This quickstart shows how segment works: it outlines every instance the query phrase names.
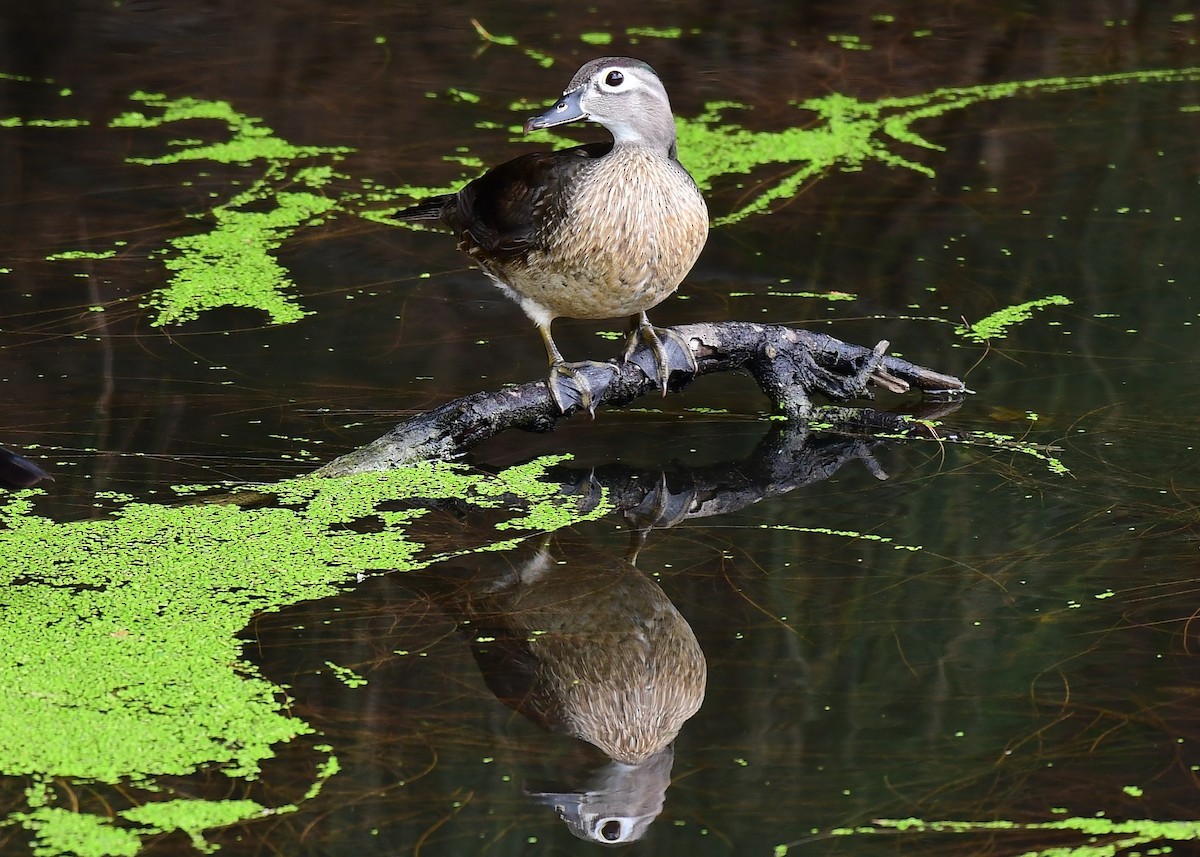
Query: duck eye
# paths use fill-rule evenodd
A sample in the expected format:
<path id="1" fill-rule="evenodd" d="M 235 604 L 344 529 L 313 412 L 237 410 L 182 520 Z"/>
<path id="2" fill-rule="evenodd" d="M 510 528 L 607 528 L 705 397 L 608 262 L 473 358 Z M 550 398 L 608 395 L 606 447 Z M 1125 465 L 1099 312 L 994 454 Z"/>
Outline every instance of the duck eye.
<path id="1" fill-rule="evenodd" d="M 624 80 L 624 76 L 622 72 L 616 70 L 612 70 L 606 75 L 605 80 L 606 85 L 615 88 L 621 85 Z"/>

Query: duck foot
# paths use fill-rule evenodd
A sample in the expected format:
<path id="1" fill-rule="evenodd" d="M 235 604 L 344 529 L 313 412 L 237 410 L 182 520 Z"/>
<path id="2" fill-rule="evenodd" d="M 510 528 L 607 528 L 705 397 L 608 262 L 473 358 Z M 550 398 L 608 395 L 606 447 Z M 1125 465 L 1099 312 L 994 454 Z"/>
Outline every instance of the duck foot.
<path id="1" fill-rule="evenodd" d="M 649 379 L 657 380 L 661 395 L 666 395 L 671 374 L 676 371 L 684 373 L 691 378 L 697 373 L 697 364 L 688 341 L 670 328 L 657 328 L 650 324 L 646 316 L 642 313 L 635 329 L 629 339 L 623 359 L 638 366 Z"/>
<path id="2" fill-rule="evenodd" d="M 546 384 L 553 400 L 563 414 L 577 408 L 586 409 L 593 418 L 597 407 L 618 372 L 617 367 L 611 363 L 603 363 L 595 361 L 582 361 L 573 363 L 561 362 L 552 363 Z"/>

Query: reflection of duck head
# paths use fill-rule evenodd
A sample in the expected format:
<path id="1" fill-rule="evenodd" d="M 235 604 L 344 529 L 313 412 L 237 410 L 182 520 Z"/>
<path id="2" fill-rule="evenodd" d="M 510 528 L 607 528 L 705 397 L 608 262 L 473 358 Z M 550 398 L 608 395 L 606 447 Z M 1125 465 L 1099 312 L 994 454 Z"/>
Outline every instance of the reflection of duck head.
<path id="1" fill-rule="evenodd" d="M 611 845 L 625 844 L 641 839 L 649 826 L 662 811 L 673 762 L 673 749 L 668 746 L 639 765 L 633 766 L 613 761 L 590 777 L 585 787 L 579 791 L 561 792 L 526 791 L 541 803 L 555 808 L 573 834 L 584 840 Z"/>
<path id="2" fill-rule="evenodd" d="M 698 710 L 703 700 L 707 675 L 705 658 L 690 627 L 658 585 L 627 562 L 617 560 L 597 566 L 558 563 L 541 550 L 528 563 L 483 587 L 469 586 L 458 589 L 451 597 L 487 684 L 502 702 L 553 731 L 573 735 L 596 746 L 614 760 L 630 766 L 640 765 L 670 745 L 684 722 Z"/>

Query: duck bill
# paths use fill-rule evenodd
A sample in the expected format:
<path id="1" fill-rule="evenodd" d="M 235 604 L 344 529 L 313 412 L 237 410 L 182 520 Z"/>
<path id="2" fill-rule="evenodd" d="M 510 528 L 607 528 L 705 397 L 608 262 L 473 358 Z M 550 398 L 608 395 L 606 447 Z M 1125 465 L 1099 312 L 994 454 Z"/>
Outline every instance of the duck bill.
<path id="1" fill-rule="evenodd" d="M 582 119 L 588 118 L 588 114 L 581 108 L 580 99 L 584 88 L 580 88 L 567 93 L 547 111 L 540 115 L 528 119 L 524 126 L 524 132 L 528 133 L 534 130 L 549 128 Z"/>

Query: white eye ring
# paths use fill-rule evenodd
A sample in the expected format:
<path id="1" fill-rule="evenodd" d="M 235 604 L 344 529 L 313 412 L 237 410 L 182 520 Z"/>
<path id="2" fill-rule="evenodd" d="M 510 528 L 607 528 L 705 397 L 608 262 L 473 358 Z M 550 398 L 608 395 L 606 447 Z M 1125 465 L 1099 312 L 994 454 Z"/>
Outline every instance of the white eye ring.
<path id="1" fill-rule="evenodd" d="M 593 826 L 592 840 L 601 843 L 615 844 L 628 842 L 633 828 L 633 822 L 628 818 L 616 816 L 597 819 Z"/>
<path id="2" fill-rule="evenodd" d="M 610 68 L 601 73 L 600 80 L 600 88 L 609 91 L 619 91 L 625 88 L 630 81 L 629 77 L 619 69 L 615 68 Z"/>

